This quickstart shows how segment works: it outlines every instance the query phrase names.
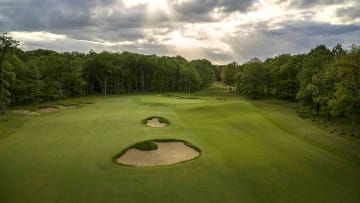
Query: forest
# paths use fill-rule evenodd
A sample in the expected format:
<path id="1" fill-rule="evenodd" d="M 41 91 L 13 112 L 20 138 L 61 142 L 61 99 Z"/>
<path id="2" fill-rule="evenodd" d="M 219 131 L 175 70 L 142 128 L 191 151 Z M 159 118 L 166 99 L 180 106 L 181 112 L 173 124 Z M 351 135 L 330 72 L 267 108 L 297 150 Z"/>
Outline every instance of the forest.
<path id="1" fill-rule="evenodd" d="M 6 35 L 2 35 L 0 39 L 1 44 L 0 67 L 0 105 L 2 114 L 6 107 L 68 98 L 94 94 L 113 95 L 132 93 L 177 91 L 190 93 L 207 87 L 215 80 L 220 80 L 229 86 L 229 91 L 254 99 L 271 97 L 298 102 L 299 106 L 307 113 L 325 117 L 329 120 L 338 117 L 344 117 L 352 120 L 353 128 L 353 134 L 355 134 L 355 122 L 358 116 L 360 95 L 360 82 L 359 78 L 360 70 L 360 47 L 353 45 L 350 50 L 344 50 L 340 44 L 331 49 L 323 45 L 319 45 L 306 54 L 294 55 L 284 54 L 262 61 L 255 58 L 241 65 L 234 62 L 227 65 L 214 65 L 206 59 L 189 61 L 180 56 L 174 57 L 138 54 L 129 52 L 117 53 L 105 52 L 97 53 L 93 51 L 86 53 L 73 52 L 69 53 L 60 53 L 49 50 L 40 50 L 24 51 L 17 48 L 18 42 Z"/>
<path id="2" fill-rule="evenodd" d="M 345 50 L 338 44 L 331 50 L 323 45 L 319 45 L 306 54 L 294 55 L 285 54 L 279 55 L 273 58 L 269 58 L 262 62 L 259 59 L 255 58 L 241 65 L 234 63 L 221 67 L 221 78 L 229 87 L 230 91 L 234 91 L 241 95 L 254 99 L 270 97 L 283 99 L 298 102 L 301 110 L 306 113 L 324 117 L 328 120 L 338 117 L 351 118 L 353 127 L 351 135 L 355 135 L 355 121 L 359 117 L 360 83 L 360 47 L 353 45 L 350 50 Z"/>
<path id="3" fill-rule="evenodd" d="M 188 61 L 180 56 L 173 57 L 137 54 L 128 52 L 118 53 L 103 52 L 99 53 L 91 51 L 87 53 L 71 52 L 73 53 L 59 53 L 49 50 L 42 50 L 24 51 L 16 47 L 17 42 L 5 34 L 2 38 L 2 54 L 6 54 L 2 61 L 1 92 L 1 101 L 2 107 L 9 105 L 13 106 L 18 105 L 35 103 L 94 94 L 101 94 L 106 95 L 110 94 L 117 95 L 126 93 L 151 92 L 180 91 L 189 93 L 208 86 L 214 79 L 214 66 L 207 60 L 198 60 Z M 5 45 L 7 41 L 9 45 L 5 50 Z"/>

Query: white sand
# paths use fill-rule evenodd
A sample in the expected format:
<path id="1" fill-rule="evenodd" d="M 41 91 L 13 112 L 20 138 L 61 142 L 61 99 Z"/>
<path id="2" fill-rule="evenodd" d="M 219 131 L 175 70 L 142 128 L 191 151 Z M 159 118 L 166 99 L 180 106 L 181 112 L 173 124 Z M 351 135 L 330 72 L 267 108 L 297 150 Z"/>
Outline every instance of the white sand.
<path id="1" fill-rule="evenodd" d="M 143 151 L 133 148 L 130 149 L 126 152 L 120 157 L 116 159 L 117 162 L 123 164 L 127 165 L 140 166 L 152 166 L 169 165 L 189 160 L 199 157 L 200 153 L 194 149 L 186 145 L 182 142 L 156 142 L 158 149 L 149 151 Z"/>

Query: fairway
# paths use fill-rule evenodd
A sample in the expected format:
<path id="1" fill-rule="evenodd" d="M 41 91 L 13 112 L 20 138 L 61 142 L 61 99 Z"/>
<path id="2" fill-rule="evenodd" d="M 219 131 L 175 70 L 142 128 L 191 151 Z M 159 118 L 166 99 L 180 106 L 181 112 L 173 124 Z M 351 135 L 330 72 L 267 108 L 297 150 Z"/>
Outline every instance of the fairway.
<path id="1" fill-rule="evenodd" d="M 97 97 L 92 104 L 82 104 L 75 108 L 64 108 L 54 112 L 42 113 L 38 115 L 13 115 L 11 118 L 27 120 L 9 135 L 0 135 L 0 203 L 23 202 L 195 202 L 360 202 L 360 146 L 359 142 L 332 134 L 308 121 L 298 117 L 294 110 L 280 102 L 266 101 L 250 101 L 237 97 L 224 97 L 227 93 L 214 90 L 206 90 L 196 95 L 200 97 L 173 97 L 157 94 L 110 97 Z M 194 160 L 169 166 L 141 167 L 122 166 L 114 162 L 114 157 L 125 148 L 139 142 L 154 139 L 175 139 L 187 141 L 201 149 L 201 156 Z M 153 128 L 143 124 L 141 120 L 155 115 L 168 119 L 171 124 L 164 128 Z M 0 124 L 0 134 L 2 130 L 6 124 Z"/>

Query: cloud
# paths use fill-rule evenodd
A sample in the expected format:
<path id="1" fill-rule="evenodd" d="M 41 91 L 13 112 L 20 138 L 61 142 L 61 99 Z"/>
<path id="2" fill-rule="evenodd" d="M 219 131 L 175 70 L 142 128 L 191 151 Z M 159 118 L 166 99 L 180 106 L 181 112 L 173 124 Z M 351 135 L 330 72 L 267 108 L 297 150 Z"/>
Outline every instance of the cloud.
<path id="1" fill-rule="evenodd" d="M 273 30 L 260 29 L 248 35 L 252 37 L 245 37 L 241 38 L 237 37 L 231 38 L 228 43 L 233 45 L 233 48 L 238 55 L 239 61 L 246 61 L 252 58 L 257 57 L 264 60 L 268 57 L 272 57 L 281 54 L 287 53 L 300 54 L 308 52 L 312 48 L 318 45 L 323 44 L 331 48 L 337 44 L 341 44 L 348 48 L 353 44 L 360 44 L 360 39 L 357 37 L 360 36 L 360 26 L 344 25 L 335 25 L 314 23 L 298 22 L 296 23 L 290 23 L 285 25 L 281 28 Z"/>
<path id="2" fill-rule="evenodd" d="M 281 53 L 304 53 L 319 44 L 325 44 L 331 46 L 337 43 L 342 43 L 349 46 L 353 43 L 359 43 L 360 9 L 360 3 L 356 0 L 208 0 L 85 0 L 64 0 L 60 1 L 52 0 L 0 0 L 0 32 L 8 31 L 18 40 L 22 41 L 21 46 L 26 49 L 46 48 L 61 51 L 87 51 L 91 49 L 98 51 L 106 50 L 113 51 L 130 51 L 148 54 L 171 55 L 183 55 L 189 59 L 200 58 L 207 58 L 217 63 L 225 63 L 233 61 L 243 62 L 253 57 L 263 58 Z"/>

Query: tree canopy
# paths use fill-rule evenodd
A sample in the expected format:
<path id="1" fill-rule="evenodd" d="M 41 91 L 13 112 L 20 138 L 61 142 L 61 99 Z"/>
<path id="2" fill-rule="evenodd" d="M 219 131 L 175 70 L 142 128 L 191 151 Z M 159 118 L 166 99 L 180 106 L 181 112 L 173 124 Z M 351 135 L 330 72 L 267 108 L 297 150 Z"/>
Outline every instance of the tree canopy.
<path id="1" fill-rule="evenodd" d="M 283 54 L 272 58 L 268 58 L 263 62 L 254 59 L 244 64 L 240 65 L 233 63 L 221 67 L 221 78 L 225 85 L 231 86 L 236 82 L 236 92 L 242 95 L 255 99 L 263 97 L 272 97 L 296 101 L 303 107 L 310 109 L 310 112 L 319 116 L 324 115 L 329 120 L 334 117 L 341 116 L 351 118 L 352 122 L 353 130 L 352 134 L 355 135 L 355 122 L 359 117 L 360 91 L 360 47 L 355 45 L 349 50 L 344 50 L 341 45 L 337 45 L 331 50 L 322 44 L 313 49 L 307 54 L 295 55 Z"/>
<path id="2" fill-rule="evenodd" d="M 171 57 L 139 54 L 127 52 L 119 53 L 104 52 L 98 53 L 91 51 L 88 53 L 80 53 L 76 52 L 68 53 L 59 53 L 49 50 L 43 50 L 23 51 L 11 45 L 6 47 L 8 53 L 2 63 L 4 67 L 1 78 L 3 82 L 2 89 L 2 101 L 5 106 L 9 104 L 13 105 L 35 103 L 86 95 L 91 94 L 116 95 L 137 92 L 158 92 L 175 91 L 191 93 L 206 87 L 212 83 L 215 78 L 215 69 L 211 62 L 204 59 L 200 60 L 188 61 L 180 56 Z"/>

